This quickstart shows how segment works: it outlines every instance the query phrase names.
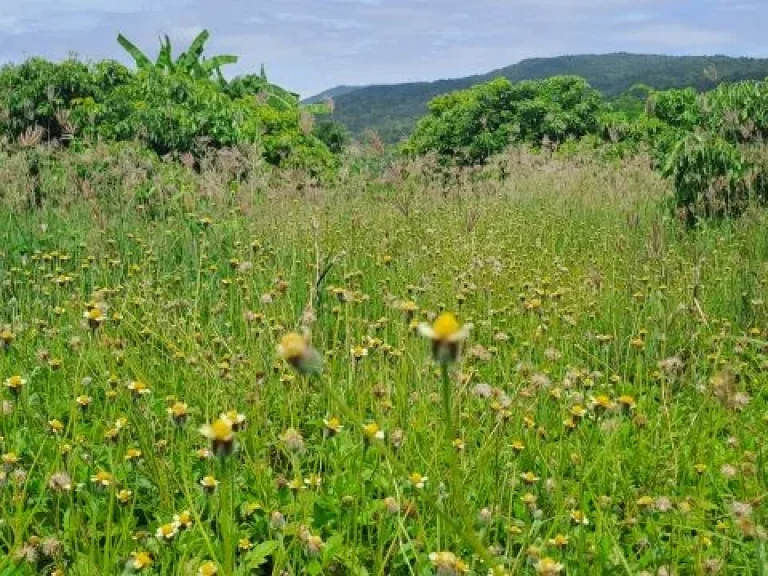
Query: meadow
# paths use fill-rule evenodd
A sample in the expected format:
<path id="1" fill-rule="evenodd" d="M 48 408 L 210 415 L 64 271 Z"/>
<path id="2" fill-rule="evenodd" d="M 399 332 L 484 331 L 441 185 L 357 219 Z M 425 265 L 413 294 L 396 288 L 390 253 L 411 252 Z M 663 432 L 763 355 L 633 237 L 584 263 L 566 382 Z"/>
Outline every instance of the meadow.
<path id="1" fill-rule="evenodd" d="M 671 189 L 642 157 L 608 164 L 594 158 L 561 159 L 510 150 L 483 168 L 441 169 L 423 161 L 395 166 L 376 178 L 344 168 L 336 184 L 317 186 L 288 171 L 236 170 L 252 160 L 223 152 L 197 169 L 176 164 L 157 169 L 130 155 L 97 150 L 80 153 L 88 178 L 69 153 L 31 184 L 23 155 L 4 154 L 0 163 L 0 557 L 0 574 L 329 574 L 766 575 L 768 372 L 768 214 L 756 207 L 735 220 L 707 221 L 690 230 L 669 211 Z"/>

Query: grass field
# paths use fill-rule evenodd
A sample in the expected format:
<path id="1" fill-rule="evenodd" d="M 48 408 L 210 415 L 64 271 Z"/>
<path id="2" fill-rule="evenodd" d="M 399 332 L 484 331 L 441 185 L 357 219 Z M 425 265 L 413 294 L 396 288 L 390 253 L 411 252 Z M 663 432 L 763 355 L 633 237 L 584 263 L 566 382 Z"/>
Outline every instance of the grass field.
<path id="1" fill-rule="evenodd" d="M 17 195 L 27 189 L 5 162 L 0 239 L 0 454 L 0 574 L 489 574 L 767 574 L 768 420 L 768 217 L 757 210 L 732 223 L 711 224 L 688 232 L 667 214 L 664 183 L 638 162 L 619 166 L 510 157 L 506 180 L 478 173 L 447 185 L 418 175 L 392 177 L 385 187 L 364 189 L 353 178 L 331 190 L 292 190 L 288 182 L 265 189 L 256 181 L 225 191 L 214 173 L 186 176 L 158 207 L 135 200 L 142 178 L 102 179 L 122 200 L 86 196 L 27 209 Z M 432 360 L 432 344 L 417 329 L 445 310 L 472 326 L 457 362 L 442 365 Z M 305 329 L 325 363 L 319 376 L 298 372 L 276 352 L 285 334 Z M 199 431 L 213 423 L 212 443 Z M 45 185 L 67 188 L 66 178 Z"/>

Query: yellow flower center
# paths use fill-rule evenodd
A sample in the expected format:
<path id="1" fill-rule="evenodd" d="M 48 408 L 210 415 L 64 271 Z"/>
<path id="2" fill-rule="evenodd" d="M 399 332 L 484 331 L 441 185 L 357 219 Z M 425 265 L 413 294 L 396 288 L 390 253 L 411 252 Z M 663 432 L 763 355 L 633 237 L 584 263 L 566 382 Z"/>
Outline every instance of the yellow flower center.
<path id="1" fill-rule="evenodd" d="M 436 339 L 441 340 L 445 340 L 457 333 L 460 329 L 460 324 L 454 315 L 446 312 L 439 315 L 433 325 L 433 329 Z"/>
<path id="2" fill-rule="evenodd" d="M 280 345 L 280 352 L 283 358 L 287 360 L 295 359 L 300 357 L 305 353 L 306 347 L 306 341 L 302 335 L 295 333 L 289 333 L 282 337 Z"/>
<path id="3" fill-rule="evenodd" d="M 212 439 L 222 441 L 227 441 L 231 439 L 232 435 L 232 426 L 230 422 L 221 419 L 217 419 L 211 426 L 211 433 Z"/>

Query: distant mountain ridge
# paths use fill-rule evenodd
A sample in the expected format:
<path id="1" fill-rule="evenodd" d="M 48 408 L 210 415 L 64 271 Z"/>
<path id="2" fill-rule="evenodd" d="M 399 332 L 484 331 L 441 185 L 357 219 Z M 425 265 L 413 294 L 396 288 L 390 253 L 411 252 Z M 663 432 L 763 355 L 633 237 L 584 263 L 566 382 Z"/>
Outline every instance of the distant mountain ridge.
<path id="1" fill-rule="evenodd" d="M 594 54 L 527 59 L 513 65 L 483 74 L 461 78 L 424 82 L 356 87 L 352 86 L 338 86 L 304 101 L 312 103 L 330 96 L 335 103 L 334 119 L 344 125 L 355 136 L 359 136 L 369 129 L 376 130 L 384 141 L 391 142 L 398 141 L 410 133 L 418 119 L 427 113 L 427 103 L 437 95 L 461 89 L 502 76 L 514 82 L 568 74 L 581 76 L 608 98 L 615 97 L 638 83 L 646 84 L 657 89 L 665 89 L 690 86 L 700 90 L 712 89 L 721 82 L 768 78 L 768 59 L 730 57 L 726 56 L 674 56 L 647 54 L 620 53 L 598 55 Z"/>

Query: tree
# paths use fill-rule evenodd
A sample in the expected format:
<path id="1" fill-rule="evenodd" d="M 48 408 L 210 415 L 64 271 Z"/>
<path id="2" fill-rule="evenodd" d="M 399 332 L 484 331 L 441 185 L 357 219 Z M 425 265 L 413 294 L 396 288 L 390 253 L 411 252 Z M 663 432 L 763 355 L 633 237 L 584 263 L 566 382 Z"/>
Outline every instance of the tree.
<path id="1" fill-rule="evenodd" d="M 178 72 L 199 79 L 210 79 L 214 78 L 222 80 L 221 68 L 226 65 L 237 63 L 238 57 L 231 55 L 218 55 L 207 59 L 203 57 L 205 45 L 210 37 L 209 30 L 203 30 L 193 40 L 187 50 L 174 61 L 170 38 L 166 35 L 160 40 L 160 49 L 156 60 L 153 64 L 149 57 L 123 35 L 119 34 L 117 40 L 120 45 L 131 55 L 138 69 L 145 70 L 152 68 L 170 73 Z"/>

